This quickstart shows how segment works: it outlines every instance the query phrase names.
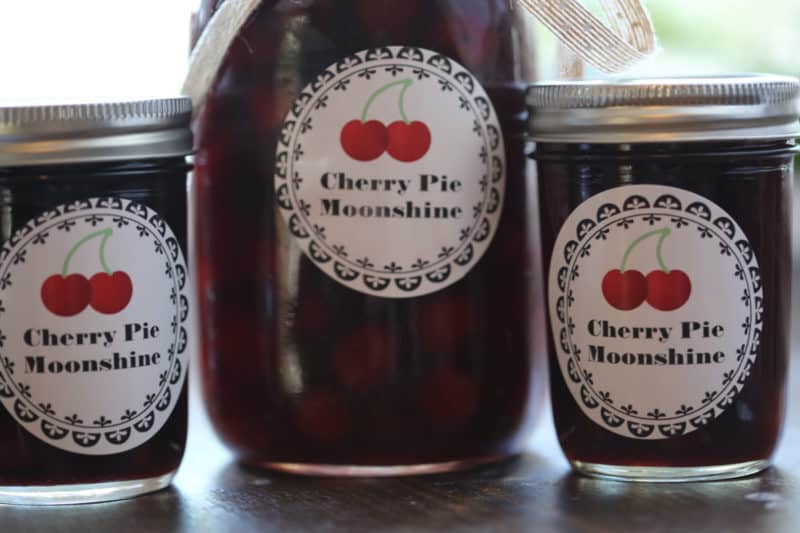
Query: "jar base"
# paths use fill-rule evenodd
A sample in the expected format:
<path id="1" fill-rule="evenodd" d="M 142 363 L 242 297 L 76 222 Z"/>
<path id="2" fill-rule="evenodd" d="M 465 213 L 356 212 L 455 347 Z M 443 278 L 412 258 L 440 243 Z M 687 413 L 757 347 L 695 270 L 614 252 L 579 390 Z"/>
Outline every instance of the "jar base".
<path id="1" fill-rule="evenodd" d="M 146 479 L 99 483 L 43 486 L 39 485 L 23 486 L 0 486 L 0 505 L 48 506 L 88 504 L 114 501 L 126 499 L 158 491 L 169 486 L 175 474 L 173 472 L 165 475 Z"/>
<path id="2" fill-rule="evenodd" d="M 720 465 L 700 467 L 658 467 L 609 465 L 574 461 L 570 462 L 576 471 L 587 476 L 616 481 L 658 483 L 674 483 L 724 480 L 751 476 L 769 468 L 771 464 L 771 460 L 759 460 L 727 465 Z"/>
<path id="3" fill-rule="evenodd" d="M 244 464 L 258 468 L 276 471 L 294 475 L 316 477 L 403 477 L 438 474 L 468 470 L 487 465 L 498 463 L 516 456 L 514 455 L 498 455 L 485 458 L 475 458 L 449 462 L 392 466 L 371 466 L 312 464 L 269 462 L 245 462 Z"/>

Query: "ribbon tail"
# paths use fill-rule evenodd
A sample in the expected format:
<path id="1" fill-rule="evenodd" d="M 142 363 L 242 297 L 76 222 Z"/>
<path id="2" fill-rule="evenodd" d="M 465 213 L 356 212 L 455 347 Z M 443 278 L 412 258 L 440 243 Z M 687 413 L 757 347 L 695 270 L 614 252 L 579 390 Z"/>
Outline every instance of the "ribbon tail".
<path id="1" fill-rule="evenodd" d="M 615 73 L 623 71 L 653 54 L 657 49 L 654 29 L 648 13 L 640 0 L 602 0 L 604 8 L 610 15 L 611 24 L 615 29 L 610 28 L 595 16 L 577 0 L 517 0 L 545 26 L 556 35 L 562 43 L 585 62 L 606 73 Z"/>

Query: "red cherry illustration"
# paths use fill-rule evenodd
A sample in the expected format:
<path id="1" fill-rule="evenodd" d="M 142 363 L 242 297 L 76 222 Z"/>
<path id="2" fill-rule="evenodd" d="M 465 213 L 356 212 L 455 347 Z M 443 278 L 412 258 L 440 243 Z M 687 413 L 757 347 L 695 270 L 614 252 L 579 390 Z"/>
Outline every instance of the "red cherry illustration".
<path id="1" fill-rule="evenodd" d="M 352 158 L 358 161 L 367 162 L 377 159 L 386 151 L 388 144 L 388 133 L 384 124 L 378 121 L 374 121 L 365 122 L 358 120 L 354 120 L 347 123 L 342 130 L 341 135 L 341 145 L 345 152 Z"/>
<path id="2" fill-rule="evenodd" d="M 405 111 L 405 95 L 414 82 L 410 78 L 390 83 L 381 87 L 369 97 L 362 111 L 361 118 L 348 122 L 341 131 L 341 144 L 345 152 L 356 161 L 367 162 L 375 160 L 388 150 L 391 157 L 402 162 L 414 162 L 425 156 L 429 151 L 432 141 L 430 129 L 421 121 L 410 121 Z M 403 120 L 392 123 L 388 129 L 379 121 L 367 121 L 370 109 L 378 97 L 388 90 L 398 86 L 402 87 L 398 101 L 398 111 Z"/>
<path id="3" fill-rule="evenodd" d="M 118 313 L 127 307 L 131 300 L 133 291 L 133 287 L 131 279 L 127 273 L 118 271 L 111 274 L 104 272 L 93 275 L 89 282 L 91 286 L 91 297 L 90 304 L 93 309 L 99 313 L 111 315 Z"/>
<path id="4" fill-rule="evenodd" d="M 684 306 L 688 301 L 691 295 L 692 289 L 691 281 L 688 275 L 684 272 L 680 270 L 674 270 L 667 272 L 661 270 L 657 270 L 650 273 L 647 277 L 647 301 L 654 308 L 661 311 L 674 311 Z"/>
<path id="5" fill-rule="evenodd" d="M 51 313 L 63 317 L 71 317 L 83 312 L 90 303 L 91 292 L 90 283 L 83 275 L 77 274 L 66 276 L 56 274 L 46 279 L 41 288 L 41 298 L 44 305 Z"/>
<path id="6" fill-rule="evenodd" d="M 408 123 L 401 121 L 396 121 L 389 126 L 389 137 L 388 152 L 390 156 L 399 161 L 408 163 L 417 161 L 423 158 L 428 152 L 431 146 L 432 140 L 431 132 L 427 125 L 419 121 Z"/>
<path id="7" fill-rule="evenodd" d="M 130 277 L 124 272 L 112 272 L 106 262 L 105 249 L 107 242 L 113 234 L 113 230 L 106 229 L 88 235 L 76 243 L 68 253 L 62 267 L 62 273 L 51 276 L 43 283 L 41 290 L 41 298 L 45 307 L 55 315 L 65 317 L 74 316 L 82 312 L 90 305 L 98 312 L 106 314 L 115 314 L 126 308 L 131 299 L 133 288 Z M 105 272 L 96 274 L 89 281 L 81 274 L 68 275 L 70 263 L 77 251 L 88 242 L 98 237 L 102 237 L 99 249 L 99 260 Z"/>
<path id="8" fill-rule="evenodd" d="M 610 271 L 604 278 L 602 284 L 602 291 L 609 304 L 618 309 L 628 311 L 638 308 L 645 300 L 654 308 L 661 311 L 674 311 L 685 305 L 689 299 L 692 288 L 689 276 L 681 270 L 670 270 L 665 263 L 662 252 L 665 240 L 671 235 L 671 231 L 668 227 L 658 230 L 649 232 L 636 239 L 625 252 L 620 270 Z M 652 272 L 645 278 L 641 272 L 625 270 L 631 254 L 642 242 L 656 236 L 660 236 L 656 250 L 656 254 L 661 270 Z"/>
<path id="9" fill-rule="evenodd" d="M 644 275 L 640 272 L 636 270 L 628 270 L 624 272 L 620 270 L 609 271 L 604 278 L 602 284 L 602 292 L 608 303 L 618 310 L 625 311 L 629 311 L 638 308 L 645 300 L 647 296 L 647 282 Z"/>

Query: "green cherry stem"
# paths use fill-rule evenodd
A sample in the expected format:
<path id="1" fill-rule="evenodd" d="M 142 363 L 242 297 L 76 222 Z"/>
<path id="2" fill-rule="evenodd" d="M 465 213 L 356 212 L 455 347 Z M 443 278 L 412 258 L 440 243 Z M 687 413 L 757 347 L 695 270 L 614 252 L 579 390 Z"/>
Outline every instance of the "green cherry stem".
<path id="1" fill-rule="evenodd" d="M 664 229 L 657 230 L 644 234 L 633 242 L 624 254 L 620 271 L 624 273 L 626 270 L 627 263 L 630 255 L 639 244 L 648 239 L 657 235 L 661 236 L 658 242 L 656 252 L 658 262 L 664 273 L 669 274 L 670 270 L 666 265 L 663 259 L 662 252 L 663 245 L 665 241 L 672 233 L 671 229 L 667 228 L 662 228 Z"/>
<path id="2" fill-rule="evenodd" d="M 76 243 L 66 256 L 62 269 L 62 277 L 67 277 L 69 270 L 69 265 L 73 257 L 82 246 L 92 239 L 102 236 L 103 238 L 100 245 L 99 254 L 99 260 L 104 271 L 108 274 L 112 274 L 112 271 L 106 262 L 105 255 L 105 249 L 107 242 L 113 234 L 113 230 L 109 228 L 88 235 Z"/>
<path id="3" fill-rule="evenodd" d="M 399 95 L 398 108 L 403 120 L 406 124 L 410 123 L 405 111 L 404 105 L 405 101 L 405 95 L 408 90 L 413 84 L 413 80 L 407 79 L 390 83 L 382 87 L 372 94 L 367 101 L 363 110 L 361 118 L 362 123 L 366 122 L 370 108 L 379 96 L 390 89 L 399 86 L 404 86 Z"/>

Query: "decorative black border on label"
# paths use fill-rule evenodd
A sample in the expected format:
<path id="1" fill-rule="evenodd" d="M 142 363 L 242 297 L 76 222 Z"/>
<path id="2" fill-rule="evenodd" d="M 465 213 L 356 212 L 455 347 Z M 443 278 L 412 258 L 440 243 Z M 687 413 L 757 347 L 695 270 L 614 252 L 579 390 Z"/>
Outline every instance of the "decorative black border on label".
<path id="1" fill-rule="evenodd" d="M 68 233 L 80 223 L 95 227 L 107 217 L 117 228 L 135 223 L 140 238 L 153 240 L 155 253 L 165 256 L 165 274 L 173 280 L 174 288 L 165 298 L 175 309 L 171 325 L 174 337 L 168 352 L 169 368 L 160 374 L 156 390 L 144 395 L 141 402 L 142 409 L 132 406 L 123 413 L 104 415 L 87 424 L 79 413 L 73 413 L 60 418 L 52 405 L 35 403 L 28 386 L 14 380 L 14 361 L 0 353 L 0 396 L 4 403 L 13 400 L 13 416 L 18 422 L 33 426 L 39 424 L 42 432 L 58 448 L 58 442 L 68 437 L 81 448 L 89 450 L 105 440 L 109 445 L 122 447 L 127 443 L 134 431 L 146 434 L 154 428 L 157 412 L 171 412 L 181 392 L 187 369 L 180 357 L 187 351 L 189 340 L 187 328 L 190 318 L 190 302 L 188 274 L 179 243 L 163 218 L 150 208 L 133 201 L 117 198 L 92 198 L 55 208 L 30 221 L 11 236 L 0 250 L 0 317 L 7 311 L 2 301 L 2 294 L 14 281 L 13 268 L 24 264 L 24 250 L 27 246 L 44 244 L 53 234 Z M 0 330 L 0 351 L 5 337 Z M 60 217 L 66 217 L 55 223 L 51 221 Z M 89 216 L 85 211 L 95 211 Z"/>
<path id="2" fill-rule="evenodd" d="M 600 409 L 601 417 L 606 427 L 615 432 L 625 431 L 626 436 L 638 439 L 648 439 L 656 432 L 664 438 L 677 437 L 707 424 L 724 412 L 738 395 L 748 378 L 759 351 L 763 319 L 763 290 L 757 258 L 748 240 L 736 223 L 727 216 L 715 216 L 714 211 L 720 209 L 701 201 L 696 201 L 685 207 L 678 198 L 670 194 L 660 194 L 653 204 L 642 194 L 631 194 L 620 204 L 609 202 L 601 205 L 594 218 L 588 218 L 578 223 L 575 238 L 568 241 L 561 252 L 557 277 L 556 316 L 551 318 L 557 321 L 559 333 L 555 341 L 560 354 L 567 358 L 565 379 L 570 381 L 570 390 L 577 401 L 590 411 Z M 691 405 L 684 404 L 674 413 L 662 413 L 658 409 L 642 414 L 642 410 L 633 405 L 616 405 L 612 393 L 595 389 L 592 374 L 581 367 L 582 352 L 572 341 L 572 333 L 576 326 L 568 311 L 576 304 L 570 284 L 580 276 L 580 260 L 590 255 L 592 242 L 606 239 L 609 232 L 621 229 L 625 232 L 638 221 L 648 224 L 668 225 L 678 230 L 693 227 L 721 254 L 732 257 L 736 264 L 734 278 L 746 285 L 741 300 L 747 308 L 747 318 L 741 326 L 747 342 L 737 349 L 738 369 L 724 374 L 718 389 L 707 391 Z"/>
<path id="3" fill-rule="evenodd" d="M 497 114 L 486 92 L 475 77 L 455 61 L 438 53 L 421 48 L 393 46 L 361 51 L 345 58 L 328 68 L 304 89 L 290 110 L 278 141 L 275 180 L 277 201 L 288 222 L 288 229 L 299 242 L 309 258 L 320 268 L 348 287 L 359 289 L 358 282 L 366 293 L 379 295 L 394 286 L 409 297 L 418 295 L 423 284 L 432 284 L 432 288 L 422 293 L 434 292 L 459 280 L 482 256 L 496 230 L 504 200 L 506 171 L 504 142 Z M 412 265 L 380 265 L 372 258 L 350 258 L 346 246 L 328 242 L 324 227 L 311 223 L 307 218 L 310 206 L 296 195 L 304 180 L 293 166 L 303 155 L 301 136 L 315 127 L 307 114 L 325 105 L 330 91 L 347 91 L 353 77 L 368 78 L 376 73 L 379 68 L 395 76 L 408 68 L 417 79 L 438 77 L 441 91 L 458 93 L 461 105 L 459 110 L 471 113 L 475 116 L 473 131 L 483 140 L 483 146 L 476 159 L 487 168 L 480 182 L 484 197 L 474 208 L 474 225 L 462 230 L 457 244 L 442 247 L 437 258 L 427 260 L 420 258 Z"/>

